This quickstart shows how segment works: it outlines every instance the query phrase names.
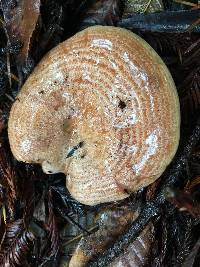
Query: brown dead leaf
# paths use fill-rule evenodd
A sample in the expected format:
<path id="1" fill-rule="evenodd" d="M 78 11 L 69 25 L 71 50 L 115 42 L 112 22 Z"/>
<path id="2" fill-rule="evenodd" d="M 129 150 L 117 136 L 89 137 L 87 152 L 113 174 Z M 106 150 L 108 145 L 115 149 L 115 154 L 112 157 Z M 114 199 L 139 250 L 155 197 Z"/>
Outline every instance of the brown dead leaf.
<path id="1" fill-rule="evenodd" d="M 108 266 L 111 267 L 139 267 L 148 266 L 149 255 L 152 243 L 154 241 L 154 237 L 153 233 L 154 231 L 153 224 L 150 222 L 144 229 L 141 233 L 125 250 L 119 257 L 115 258 L 113 262 Z"/>
<path id="2" fill-rule="evenodd" d="M 138 215 L 134 210 L 127 206 L 120 207 L 114 207 L 111 209 L 105 209 L 99 214 L 97 219 L 99 227 L 97 231 L 93 233 L 88 236 L 84 236 L 80 241 L 69 263 L 68 267 L 83 267 L 87 266 L 89 261 L 95 257 L 99 253 L 101 253 L 109 247 L 109 245 L 113 243 L 119 236 L 119 235 L 124 233 L 130 224 Z"/>
<path id="3" fill-rule="evenodd" d="M 20 64 L 23 65 L 27 59 L 30 45 L 30 41 L 36 26 L 40 12 L 40 0 L 19 0 L 17 5 L 13 7 L 13 0 L 1 0 L 1 6 L 3 13 L 5 25 L 8 33 L 9 39 L 11 44 L 18 42 L 22 42 L 22 47 L 18 55 L 17 59 Z"/>

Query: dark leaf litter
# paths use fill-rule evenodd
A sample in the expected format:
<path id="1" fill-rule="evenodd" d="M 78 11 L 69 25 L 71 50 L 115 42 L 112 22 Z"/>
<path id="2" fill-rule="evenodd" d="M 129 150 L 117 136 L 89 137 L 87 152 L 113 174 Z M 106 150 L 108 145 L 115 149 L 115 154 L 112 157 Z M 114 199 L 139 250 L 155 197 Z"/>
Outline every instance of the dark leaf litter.
<path id="1" fill-rule="evenodd" d="M 0 197 L 1 209 L 0 232 L 0 266 L 56 266 L 65 266 L 69 260 L 73 251 L 81 237 L 85 237 L 102 227 L 97 218 L 104 210 L 118 209 L 122 204 L 126 207 L 137 207 L 139 215 L 123 233 L 116 237 L 105 250 L 91 258 L 90 263 L 86 266 L 107 266 L 135 240 L 146 226 L 152 223 L 154 228 L 154 240 L 148 253 L 148 266 L 199 266 L 200 230 L 199 232 L 200 220 L 199 206 L 200 200 L 200 116 L 200 70 L 199 66 L 200 58 L 200 25 L 198 21 L 200 17 L 200 10 L 169 0 L 163 1 L 164 10 L 158 13 L 124 14 L 126 1 L 115 0 L 87 1 L 74 0 L 42 1 L 11 0 L 7 1 L 2 0 L 0 8 L 0 130 Z M 167 65 L 171 72 L 176 84 L 180 99 L 182 120 L 181 131 L 181 138 L 179 150 L 174 160 L 156 184 L 133 195 L 120 203 L 104 204 L 93 207 L 84 206 L 73 199 L 65 187 L 65 175 L 44 175 L 39 167 L 17 162 L 12 156 L 10 151 L 7 134 L 7 123 L 10 109 L 18 91 L 34 67 L 44 54 L 60 42 L 68 38 L 81 29 L 96 24 L 120 26 L 129 29 L 143 37 L 159 54 Z M 14 33 L 11 27 L 16 22 L 21 25 Z M 27 8 L 34 11 L 32 15 L 28 17 Z M 26 50 L 21 49 L 26 42 Z M 31 24 L 29 31 L 25 28 Z M 23 20 L 19 17 L 24 13 Z"/>

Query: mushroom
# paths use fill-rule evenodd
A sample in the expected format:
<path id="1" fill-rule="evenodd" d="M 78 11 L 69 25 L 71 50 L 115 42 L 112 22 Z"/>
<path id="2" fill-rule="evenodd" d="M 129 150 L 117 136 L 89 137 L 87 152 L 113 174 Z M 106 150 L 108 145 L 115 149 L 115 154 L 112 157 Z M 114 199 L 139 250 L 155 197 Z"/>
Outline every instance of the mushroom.
<path id="1" fill-rule="evenodd" d="M 167 68 L 161 59 L 151 47 L 140 37 L 125 29 L 107 26 L 93 26 L 82 31 L 60 44 L 49 52 L 36 67 L 21 89 L 11 110 L 8 127 L 9 138 L 11 149 L 17 160 L 29 163 L 41 163 L 44 173 L 56 173 L 63 172 L 66 176 L 66 186 L 73 197 L 84 204 L 93 205 L 100 203 L 120 200 L 126 198 L 131 193 L 154 182 L 164 171 L 174 156 L 179 142 L 180 120 L 179 102 L 176 89 L 172 78 Z"/>

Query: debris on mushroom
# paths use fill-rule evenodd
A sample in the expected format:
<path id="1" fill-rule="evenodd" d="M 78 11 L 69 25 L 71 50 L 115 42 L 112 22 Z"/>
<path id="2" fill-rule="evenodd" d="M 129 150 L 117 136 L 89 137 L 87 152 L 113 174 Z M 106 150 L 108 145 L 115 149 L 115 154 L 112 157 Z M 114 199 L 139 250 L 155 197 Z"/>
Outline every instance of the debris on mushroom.
<path id="1" fill-rule="evenodd" d="M 16 159 L 29 163 L 40 163 L 45 173 L 55 173 L 62 172 L 66 174 L 66 185 L 72 196 L 83 204 L 94 205 L 100 203 L 120 200 L 128 197 L 130 193 L 135 191 L 154 182 L 163 172 L 171 161 L 175 154 L 179 143 L 180 119 L 179 102 L 176 89 L 172 78 L 167 68 L 161 59 L 156 53 L 143 39 L 129 31 L 121 28 L 106 26 L 94 26 L 83 30 L 50 51 L 41 61 L 27 80 L 18 95 L 12 107 L 9 120 L 8 131 L 11 149 Z"/>

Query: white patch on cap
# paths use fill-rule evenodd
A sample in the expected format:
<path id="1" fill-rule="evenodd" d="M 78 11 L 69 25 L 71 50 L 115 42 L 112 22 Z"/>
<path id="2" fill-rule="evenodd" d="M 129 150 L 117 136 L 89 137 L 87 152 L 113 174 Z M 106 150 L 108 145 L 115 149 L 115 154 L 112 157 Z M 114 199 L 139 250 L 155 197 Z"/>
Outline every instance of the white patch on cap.
<path id="1" fill-rule="evenodd" d="M 21 143 L 21 149 L 22 149 L 24 153 L 28 153 L 30 151 L 31 147 L 31 141 L 27 139 L 25 140 Z"/>
<path id="2" fill-rule="evenodd" d="M 127 150 L 129 153 L 134 154 L 136 153 L 138 149 L 136 145 L 133 145 L 129 147 L 128 146 Z"/>
<path id="3" fill-rule="evenodd" d="M 129 127 L 133 125 L 137 122 L 137 118 L 136 113 L 133 112 L 133 113 L 124 118 L 122 115 L 122 119 L 124 120 L 116 123 L 117 122 L 113 122 L 113 127 L 118 128 L 125 128 Z"/>
<path id="4" fill-rule="evenodd" d="M 136 174 L 137 175 L 143 168 L 145 164 L 150 157 L 156 153 L 158 147 L 158 143 L 157 142 L 158 138 L 157 134 L 159 131 L 160 130 L 156 129 L 146 138 L 145 143 L 148 147 L 140 162 L 137 164 L 133 165 L 133 167 L 132 167 Z"/>
<path id="5" fill-rule="evenodd" d="M 106 39 L 94 39 L 93 41 L 92 39 L 91 46 L 92 47 L 99 47 L 107 49 L 111 51 L 112 49 L 112 42 L 110 40 Z"/>
<path id="6" fill-rule="evenodd" d="M 136 82 L 139 84 L 141 84 L 141 80 L 142 81 L 146 83 L 148 82 L 148 77 L 146 73 L 141 69 L 138 68 L 129 58 L 129 54 L 126 52 L 125 52 L 122 57 L 127 64 L 131 72 L 134 77 Z"/>
<path id="7" fill-rule="evenodd" d="M 62 72 L 59 71 L 55 73 L 55 79 L 60 82 L 63 82 L 64 80 L 64 74 L 63 76 Z"/>
<path id="8" fill-rule="evenodd" d="M 92 81 L 90 75 L 89 71 L 85 71 L 83 74 L 83 79 L 91 82 Z"/>

